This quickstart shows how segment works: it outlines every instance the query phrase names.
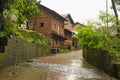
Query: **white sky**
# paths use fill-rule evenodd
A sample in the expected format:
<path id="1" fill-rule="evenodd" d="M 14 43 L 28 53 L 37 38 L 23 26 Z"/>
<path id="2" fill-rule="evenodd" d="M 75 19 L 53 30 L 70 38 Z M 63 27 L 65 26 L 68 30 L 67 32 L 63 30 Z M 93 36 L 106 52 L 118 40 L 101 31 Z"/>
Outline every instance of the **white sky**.
<path id="1" fill-rule="evenodd" d="M 92 19 L 97 19 L 98 15 L 99 15 L 99 11 L 102 10 L 106 11 L 106 0 L 41 0 L 41 4 L 51 9 L 60 14 L 63 14 L 70 13 L 72 17 L 75 22 L 85 23 L 87 20 Z M 111 4 L 111 0 L 108 0 L 109 6 L 109 8 Z"/>

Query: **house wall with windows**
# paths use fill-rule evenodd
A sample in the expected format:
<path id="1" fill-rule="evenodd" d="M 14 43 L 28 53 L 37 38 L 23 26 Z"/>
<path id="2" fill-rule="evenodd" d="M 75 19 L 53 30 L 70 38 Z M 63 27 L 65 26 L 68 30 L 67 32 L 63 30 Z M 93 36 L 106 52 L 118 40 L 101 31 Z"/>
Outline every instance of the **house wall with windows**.
<path id="1" fill-rule="evenodd" d="M 67 20 L 60 15 L 54 11 L 40 4 L 39 5 L 39 6 L 41 14 L 39 17 L 34 17 L 29 19 L 29 22 L 35 24 L 34 30 L 42 34 L 44 34 L 46 39 L 47 39 L 48 43 L 51 47 L 52 48 L 62 48 L 64 45 L 64 39 L 65 41 L 64 34 L 64 21 Z"/>
<path id="2" fill-rule="evenodd" d="M 64 36 L 64 21 L 57 19 L 56 20 L 53 16 L 52 21 L 52 30 L 50 31 L 57 33 L 59 35 Z"/>
<path id="3" fill-rule="evenodd" d="M 51 22 L 53 20 L 49 17 L 42 17 L 41 15 L 41 17 L 37 19 L 36 24 L 34 30 L 40 33 L 45 34 L 50 34 L 51 30 Z"/>
<path id="4" fill-rule="evenodd" d="M 51 32 L 53 41 L 52 44 L 53 42 L 52 47 L 55 48 L 63 48 L 64 44 L 64 39 L 65 41 L 64 34 L 64 21 L 56 18 L 53 18 L 52 21 L 52 28 Z"/>
<path id="5" fill-rule="evenodd" d="M 64 21 L 64 25 L 65 23 L 64 28 L 64 33 L 66 40 L 65 39 L 64 44 L 67 48 L 68 46 L 70 50 L 71 48 L 73 43 L 72 39 L 73 35 L 73 30 L 74 26 L 73 28 L 74 22 L 70 14 L 62 14 L 62 16 L 68 21 Z"/>

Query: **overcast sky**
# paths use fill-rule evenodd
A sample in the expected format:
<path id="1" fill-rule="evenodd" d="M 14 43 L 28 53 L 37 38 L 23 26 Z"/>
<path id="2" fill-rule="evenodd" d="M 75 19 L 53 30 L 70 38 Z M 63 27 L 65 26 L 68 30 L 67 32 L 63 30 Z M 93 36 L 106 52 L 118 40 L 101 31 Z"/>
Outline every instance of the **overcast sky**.
<path id="1" fill-rule="evenodd" d="M 98 16 L 100 10 L 106 11 L 106 0 L 41 0 L 41 4 L 42 4 L 47 7 L 55 11 L 60 14 L 63 14 L 70 13 L 70 14 L 75 22 L 85 23 L 87 20 L 92 19 L 96 19 Z M 108 0 L 109 6 L 110 8 L 111 3 L 110 1 L 112 0 Z"/>

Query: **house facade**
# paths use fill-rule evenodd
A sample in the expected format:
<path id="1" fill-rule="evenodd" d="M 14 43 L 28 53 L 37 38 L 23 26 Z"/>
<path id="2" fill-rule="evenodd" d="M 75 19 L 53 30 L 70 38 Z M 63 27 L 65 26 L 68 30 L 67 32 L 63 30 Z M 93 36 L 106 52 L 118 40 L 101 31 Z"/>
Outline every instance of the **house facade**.
<path id="1" fill-rule="evenodd" d="M 54 11 L 40 4 L 39 5 L 39 6 L 41 14 L 38 18 L 38 15 L 37 17 L 33 17 L 29 19 L 28 24 L 29 27 L 27 28 L 31 29 L 31 25 L 33 25 L 32 29 L 33 29 L 38 32 L 45 35 L 46 40 L 47 38 L 48 43 L 51 47 L 52 51 L 57 50 L 55 49 L 63 48 L 64 46 L 64 40 L 67 39 L 63 36 L 65 36 L 64 33 L 64 21 L 66 21 L 66 19 Z"/>
<path id="2" fill-rule="evenodd" d="M 64 21 L 64 25 L 65 23 L 64 28 L 64 33 L 66 40 L 64 42 L 64 46 L 68 47 L 68 49 L 72 49 L 71 48 L 73 45 L 73 39 L 72 41 L 73 37 L 73 33 L 74 35 L 73 29 L 74 31 L 74 25 L 73 27 L 74 23 L 74 22 L 70 14 L 62 14 L 62 16 L 68 21 Z"/>

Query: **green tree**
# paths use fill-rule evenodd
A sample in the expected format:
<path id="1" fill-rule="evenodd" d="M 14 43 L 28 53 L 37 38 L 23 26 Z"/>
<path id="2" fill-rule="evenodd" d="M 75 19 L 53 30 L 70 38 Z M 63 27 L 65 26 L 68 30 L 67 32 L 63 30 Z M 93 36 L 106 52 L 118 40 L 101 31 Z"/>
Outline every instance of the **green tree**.
<path id="1" fill-rule="evenodd" d="M 101 11 L 100 12 L 100 13 L 98 17 L 98 20 L 94 21 L 95 20 L 88 20 L 87 25 L 90 26 L 94 27 L 95 29 L 95 27 L 100 29 L 103 34 L 104 33 L 109 34 L 110 32 L 114 34 L 114 35 L 117 34 L 117 30 L 119 29 L 119 25 L 116 25 L 116 18 L 113 14 L 109 14 L 105 12 Z M 118 20 L 119 21 L 120 23 L 120 20 Z M 102 28 L 100 28 L 100 27 L 101 27 Z"/>
<path id="2" fill-rule="evenodd" d="M 112 14 L 107 13 L 102 11 L 100 11 L 100 13 L 98 17 L 98 22 L 96 22 L 96 26 L 97 24 L 100 28 L 100 25 L 102 27 L 111 27 L 117 24 L 114 23 L 116 23 L 116 19 L 114 15 Z M 108 23 L 108 26 L 107 25 Z"/>
<path id="3" fill-rule="evenodd" d="M 5 4 L 3 8 L 3 10 L 0 14 L 1 14 L 2 17 L 3 15 L 4 20 L 3 18 L 1 22 L 3 23 L 3 29 L 7 29 L 6 28 L 8 29 L 10 27 L 11 28 L 13 26 L 19 26 L 27 21 L 28 18 L 34 15 L 38 15 L 40 13 L 38 8 L 37 5 L 37 1 L 35 0 L 5 0 L 4 4 Z"/>

